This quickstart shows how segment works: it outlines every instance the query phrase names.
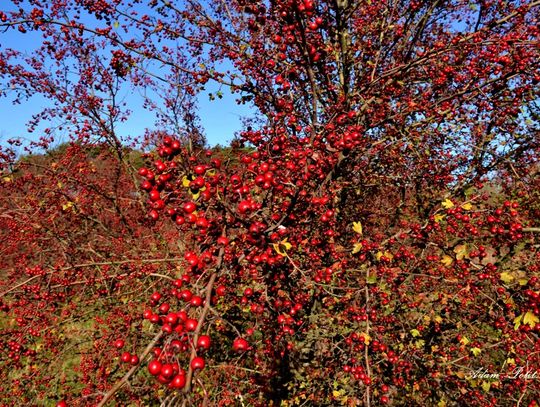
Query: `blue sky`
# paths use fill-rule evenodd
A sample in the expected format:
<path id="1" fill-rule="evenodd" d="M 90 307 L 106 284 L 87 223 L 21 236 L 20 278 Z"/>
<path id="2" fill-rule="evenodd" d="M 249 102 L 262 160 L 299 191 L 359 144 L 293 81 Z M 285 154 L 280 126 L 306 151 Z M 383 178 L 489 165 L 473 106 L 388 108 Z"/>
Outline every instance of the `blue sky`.
<path id="1" fill-rule="evenodd" d="M 225 145 L 233 139 L 235 133 L 241 129 L 241 116 L 251 116 L 252 111 L 248 106 L 235 104 L 235 97 L 226 88 L 222 88 L 223 98 L 210 101 L 208 95 L 209 91 L 215 93 L 218 89 L 217 84 L 208 83 L 204 92 L 199 95 L 199 115 L 210 145 L 220 144 Z M 36 140 L 40 137 L 39 130 L 31 134 L 27 132 L 26 125 L 33 115 L 38 113 L 44 108 L 50 106 L 50 102 L 43 97 L 35 96 L 29 100 L 17 105 L 12 104 L 13 96 L 8 95 L 7 97 L 0 97 L 0 144 L 4 144 L 8 138 L 20 138 L 26 141 Z M 117 126 L 122 136 L 138 136 L 144 133 L 145 128 L 153 128 L 154 114 L 143 109 L 141 96 L 126 90 L 125 99 L 129 108 L 133 113 L 128 121 Z M 38 47 L 41 40 L 40 36 L 34 33 L 21 34 L 15 28 L 5 32 L 0 32 L 0 49 L 11 48 L 30 53 L 34 49 Z M 4 86 L 4 79 L 0 77 L 0 86 Z M 58 142 L 67 141 L 67 135 L 65 140 L 59 137 Z M 5 10 L 11 7 L 1 7 Z M 48 127 L 45 123 L 42 128 Z"/>

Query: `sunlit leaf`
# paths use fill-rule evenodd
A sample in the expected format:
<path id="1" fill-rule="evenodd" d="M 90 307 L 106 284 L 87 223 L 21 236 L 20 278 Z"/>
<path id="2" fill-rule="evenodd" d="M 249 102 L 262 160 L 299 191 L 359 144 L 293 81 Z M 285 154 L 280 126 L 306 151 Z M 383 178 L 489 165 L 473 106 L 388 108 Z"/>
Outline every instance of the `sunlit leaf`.
<path id="1" fill-rule="evenodd" d="M 355 243 L 352 250 L 352 254 L 355 254 L 361 251 L 362 247 L 362 244 L 360 243 Z"/>
<path id="2" fill-rule="evenodd" d="M 456 259 L 458 260 L 462 260 L 462 259 L 467 257 L 468 255 L 468 249 L 466 245 L 464 244 L 460 245 L 457 245 L 453 250 L 456 255 Z"/>
<path id="3" fill-rule="evenodd" d="M 73 206 L 73 202 L 69 201 L 67 203 L 62 205 L 62 210 L 65 211 L 69 209 Z"/>
<path id="4" fill-rule="evenodd" d="M 454 207 L 454 203 L 449 199 L 447 199 L 441 203 L 442 207 L 446 209 L 450 209 L 450 208 Z"/>
<path id="5" fill-rule="evenodd" d="M 413 337 L 417 337 L 420 336 L 420 332 L 416 329 L 412 329 L 411 331 L 410 329 L 410 332 Z"/>
<path id="6" fill-rule="evenodd" d="M 287 240 L 287 238 L 278 243 L 274 243 L 273 246 L 274 250 L 279 254 L 282 256 L 286 256 L 286 251 L 288 251 L 292 246 Z"/>
<path id="7" fill-rule="evenodd" d="M 446 266 L 448 267 L 449 266 L 453 263 L 453 261 L 452 257 L 448 256 L 449 255 L 444 255 L 441 260 L 441 263 Z"/>
<path id="8" fill-rule="evenodd" d="M 491 387 L 491 382 L 487 381 L 483 381 L 481 385 L 481 386 L 485 393 L 489 392 L 489 391 Z"/>
<path id="9" fill-rule="evenodd" d="M 187 176 L 184 176 L 182 179 L 182 185 L 185 187 L 189 187 L 191 181 L 189 180 Z"/>
<path id="10" fill-rule="evenodd" d="M 371 341 L 371 336 L 369 334 L 365 333 L 362 333 L 359 335 L 361 340 L 367 345 L 369 345 Z"/>
<path id="11" fill-rule="evenodd" d="M 434 217 L 434 219 L 436 223 L 440 223 L 441 221 L 445 219 L 446 215 L 444 214 L 436 214 Z"/>
<path id="12" fill-rule="evenodd" d="M 506 272 L 502 272 L 501 274 L 500 272 L 500 278 L 503 282 L 507 284 L 513 281 L 514 280 L 514 276 L 511 274 Z"/>
<path id="13" fill-rule="evenodd" d="M 469 350 L 473 353 L 474 356 L 478 356 L 481 352 L 482 350 L 481 349 L 477 347 L 474 347 Z"/>
<path id="14" fill-rule="evenodd" d="M 384 253 L 380 251 L 378 251 L 375 256 L 376 260 L 379 261 L 383 256 L 390 260 L 394 259 L 393 258 L 393 256 L 389 251 L 385 251 Z"/>
<path id="15" fill-rule="evenodd" d="M 473 207 L 471 203 L 469 202 L 463 204 L 462 203 L 461 208 L 467 211 L 471 210 Z"/>
<path id="16" fill-rule="evenodd" d="M 533 328 L 537 325 L 536 324 L 540 322 L 539 318 L 533 313 L 534 312 L 529 311 L 524 315 L 523 320 L 523 324 L 526 324 Z"/>
<path id="17" fill-rule="evenodd" d="M 375 284 L 377 282 L 377 278 L 376 274 L 372 274 L 367 277 L 366 282 L 369 284 Z"/>
<path id="18" fill-rule="evenodd" d="M 353 229 L 357 234 L 362 235 L 363 231 L 362 225 L 361 222 L 357 221 L 359 222 L 353 222 Z"/>

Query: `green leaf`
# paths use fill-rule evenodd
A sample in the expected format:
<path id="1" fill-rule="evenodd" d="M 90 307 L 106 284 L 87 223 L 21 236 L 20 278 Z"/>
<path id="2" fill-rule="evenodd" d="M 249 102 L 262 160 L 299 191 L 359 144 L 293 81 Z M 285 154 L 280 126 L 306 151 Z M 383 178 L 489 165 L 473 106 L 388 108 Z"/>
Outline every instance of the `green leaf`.
<path id="1" fill-rule="evenodd" d="M 377 278 L 376 274 L 375 274 L 368 276 L 366 282 L 369 284 L 375 284 L 377 282 Z"/>

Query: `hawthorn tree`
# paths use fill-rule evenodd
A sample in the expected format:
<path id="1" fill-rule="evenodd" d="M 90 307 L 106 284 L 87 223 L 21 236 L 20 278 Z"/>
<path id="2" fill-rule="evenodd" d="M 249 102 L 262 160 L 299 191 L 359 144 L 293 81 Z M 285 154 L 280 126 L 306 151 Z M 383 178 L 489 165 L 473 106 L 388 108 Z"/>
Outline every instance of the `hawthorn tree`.
<path id="1" fill-rule="evenodd" d="M 59 395 L 74 404 L 159 400 L 162 405 L 515 405 L 534 405 L 538 397 L 539 333 L 538 231 L 539 77 L 538 16 L 540 1 L 312 1 L 308 0 L 242 1 L 102 1 L 13 1 L 14 10 L 0 14 L 1 26 L 44 38 L 33 57 L 2 49 L 0 70 L 20 99 L 39 92 L 57 102 L 34 122 L 59 116 L 78 141 L 90 145 L 96 139 L 108 145 L 123 172 L 134 177 L 115 126 L 129 113 L 116 96 L 127 86 L 146 89 L 146 105 L 156 111 L 161 131 L 154 134 L 155 148 L 138 171 L 140 182 L 131 187 L 145 196 L 151 240 L 167 246 L 181 242 L 182 259 L 161 271 L 151 294 L 137 298 L 146 305 L 142 319 L 117 331 L 118 349 L 131 340 L 137 345 L 111 362 L 112 351 L 97 354 L 95 363 L 107 366 L 132 363 L 131 369 L 103 373 L 101 381 L 82 396 L 74 391 Z M 204 149 L 194 99 L 211 80 L 239 95 L 238 102 L 254 105 L 259 115 L 241 132 L 230 149 Z M 5 306 L 9 318 L 16 314 L 20 291 L 11 290 Z M 138 286 L 149 280 L 129 271 L 124 278 Z M 32 282 L 47 285 L 46 278 Z"/>

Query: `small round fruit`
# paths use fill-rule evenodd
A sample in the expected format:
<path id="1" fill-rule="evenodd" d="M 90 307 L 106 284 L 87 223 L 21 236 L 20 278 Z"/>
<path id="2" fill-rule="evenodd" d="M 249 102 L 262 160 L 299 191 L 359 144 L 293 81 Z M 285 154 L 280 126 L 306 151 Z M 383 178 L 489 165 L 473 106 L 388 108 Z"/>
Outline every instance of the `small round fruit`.
<path id="1" fill-rule="evenodd" d="M 63 400 L 61 400 L 57 402 L 56 407 L 67 407 L 67 403 Z"/>
<path id="2" fill-rule="evenodd" d="M 201 348 L 206 350 L 210 348 L 211 343 L 211 339 L 210 336 L 206 335 L 200 335 L 197 341 L 197 348 Z"/>
<path id="3" fill-rule="evenodd" d="M 172 380 L 169 385 L 170 385 L 170 387 L 177 389 L 181 389 L 185 386 L 186 382 L 186 379 L 185 374 L 177 374 Z"/>
<path id="4" fill-rule="evenodd" d="M 233 345 L 233 350 L 237 351 L 238 352 L 242 352 L 247 350 L 249 346 L 248 342 L 244 339 L 242 338 L 238 338 L 234 340 Z"/>
<path id="5" fill-rule="evenodd" d="M 122 362 L 129 363 L 131 360 L 132 355 L 128 352 L 124 352 L 123 354 L 122 352 L 121 358 Z"/>
<path id="6" fill-rule="evenodd" d="M 153 359 L 148 365 L 148 370 L 151 375 L 156 376 L 160 374 L 161 373 L 162 365 L 160 361 Z"/>
<path id="7" fill-rule="evenodd" d="M 189 318 L 185 321 L 185 325 L 186 331 L 191 332 L 195 331 L 195 330 L 197 327 L 198 321 L 194 319 L 190 318 Z"/>
<path id="8" fill-rule="evenodd" d="M 160 375 L 168 379 L 169 379 L 173 376 L 174 372 L 173 366 L 170 364 L 163 364 L 161 368 Z"/>
<path id="9" fill-rule="evenodd" d="M 195 357 L 191 362 L 191 368 L 194 370 L 200 370 L 204 368 L 205 366 L 205 362 L 204 358 L 200 357 Z"/>
<path id="10" fill-rule="evenodd" d="M 139 357 L 136 355 L 132 355 L 129 362 L 131 365 L 135 366 L 139 364 Z"/>
<path id="11" fill-rule="evenodd" d="M 123 348 L 125 344 L 124 340 L 120 339 L 119 339 L 115 341 L 114 346 L 118 349 L 119 349 Z"/>

